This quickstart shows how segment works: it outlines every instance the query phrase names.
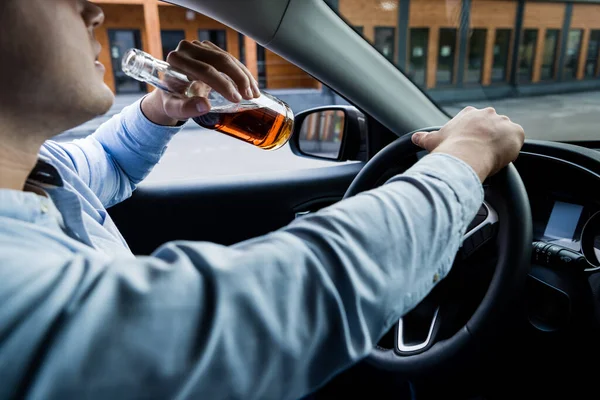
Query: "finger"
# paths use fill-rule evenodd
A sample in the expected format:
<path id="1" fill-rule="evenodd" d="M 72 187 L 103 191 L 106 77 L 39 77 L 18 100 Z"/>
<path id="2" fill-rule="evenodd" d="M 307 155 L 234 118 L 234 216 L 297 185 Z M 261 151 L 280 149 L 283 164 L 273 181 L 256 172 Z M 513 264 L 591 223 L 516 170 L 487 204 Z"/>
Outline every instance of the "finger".
<path id="1" fill-rule="evenodd" d="M 208 97 L 212 88 L 205 83 L 201 81 L 198 80 L 194 80 L 191 86 L 188 91 L 189 92 L 194 96 L 203 97 Z"/>
<path id="2" fill-rule="evenodd" d="M 221 74 L 214 66 L 207 62 L 200 61 L 187 55 L 183 52 L 171 52 L 167 58 L 167 62 L 176 69 L 188 76 L 189 80 L 198 80 L 205 83 L 222 95 L 228 100 L 236 103 L 241 101 L 242 97 L 239 92 L 234 83 Z"/>
<path id="3" fill-rule="evenodd" d="M 236 58 L 232 56 L 233 61 L 239 66 L 249 79 L 251 88 L 255 97 L 257 98 L 261 96 L 260 89 L 258 83 L 252 74 L 244 64 Z M 225 52 L 225 51 L 213 43 L 209 41 L 199 42 L 201 41 L 195 41 L 192 43 L 199 44 L 203 44 L 209 46 L 214 49 L 218 51 Z"/>
<path id="4" fill-rule="evenodd" d="M 181 47 L 181 51 L 189 56 L 193 59 L 201 61 L 211 65 L 219 71 L 227 75 L 234 83 L 237 87 L 240 94 L 248 100 L 254 97 L 250 79 L 235 60 L 235 58 L 215 45 L 209 42 L 203 42 L 195 41 L 191 43 L 184 42 Z"/>
<path id="5" fill-rule="evenodd" d="M 165 100 L 163 104 L 165 111 L 170 117 L 181 121 L 207 114 L 210 110 L 210 103 L 207 98 L 201 97 L 196 97 L 184 99 L 169 96 Z"/>
<path id="6" fill-rule="evenodd" d="M 472 106 L 468 106 L 464 108 L 455 116 L 459 116 L 476 110 L 476 108 Z"/>
<path id="7" fill-rule="evenodd" d="M 433 131 L 431 132 L 417 132 L 413 134 L 411 138 L 414 144 L 428 151 L 432 151 L 442 142 L 443 138 L 439 133 L 439 131 Z"/>

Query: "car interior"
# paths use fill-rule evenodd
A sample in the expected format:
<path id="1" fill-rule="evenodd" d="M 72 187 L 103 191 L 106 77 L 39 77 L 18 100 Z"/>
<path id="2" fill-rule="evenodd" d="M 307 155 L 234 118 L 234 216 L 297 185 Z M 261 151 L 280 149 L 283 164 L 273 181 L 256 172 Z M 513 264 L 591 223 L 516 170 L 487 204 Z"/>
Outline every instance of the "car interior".
<path id="1" fill-rule="evenodd" d="M 517 161 L 484 182 L 485 202 L 469 227 L 451 273 L 416 308 L 402 318 L 381 340 L 365 360 L 341 372 L 307 397 L 312 399 L 363 398 L 375 399 L 480 398 L 597 398 L 595 360 L 599 360 L 600 296 L 600 169 L 599 142 L 564 143 L 527 138 Z M 238 31 L 303 69 L 349 102 L 350 106 L 330 105 L 297 113 L 290 145 L 298 157 L 318 157 L 304 150 L 300 132 L 304 122 L 317 112 L 342 111 L 344 119 L 342 142 L 334 164 L 318 168 L 157 183 L 142 182 L 131 198 L 108 210 L 135 255 L 148 255 L 165 242 L 176 240 L 206 241 L 229 245 L 274 231 L 305 215 L 384 183 L 390 177 L 407 169 L 427 153 L 412 144 L 409 133 L 421 130 L 437 130 L 451 117 L 321 0 L 171 0 L 173 4 L 204 14 Z"/>

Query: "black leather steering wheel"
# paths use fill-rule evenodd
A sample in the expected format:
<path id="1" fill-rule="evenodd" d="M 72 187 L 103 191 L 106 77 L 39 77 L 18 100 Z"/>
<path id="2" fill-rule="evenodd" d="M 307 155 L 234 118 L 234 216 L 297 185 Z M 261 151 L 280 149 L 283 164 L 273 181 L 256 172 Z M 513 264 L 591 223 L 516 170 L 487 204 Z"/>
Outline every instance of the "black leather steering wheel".
<path id="1" fill-rule="evenodd" d="M 407 333 L 411 329 L 408 323 L 407 314 L 396 323 L 393 332 L 393 346 L 378 344 L 365 361 L 379 368 L 400 372 L 409 377 L 425 376 L 464 361 L 471 352 L 490 342 L 494 329 L 508 313 L 513 302 L 524 289 L 532 245 L 532 221 L 529 201 L 525 187 L 514 165 L 511 164 L 484 182 L 485 198 L 478 220 L 473 222 L 465 236 L 465 240 L 450 274 L 438 286 L 445 284 L 461 260 L 465 259 L 476 252 L 476 242 L 487 243 L 487 249 L 494 245 L 494 257 L 490 262 L 494 267 L 487 289 L 483 288 L 483 297 L 465 324 L 458 326 L 456 333 L 448 333 L 443 324 L 451 324 L 454 313 L 445 311 L 445 304 L 455 293 L 448 289 L 443 296 L 437 295 L 431 300 L 433 290 L 420 305 L 426 309 L 421 315 L 428 314 L 429 329 L 424 340 L 410 341 L 416 337 Z M 394 141 L 378 153 L 367 163 L 351 184 L 343 198 L 347 198 L 380 185 L 393 176 L 406 170 L 427 153 L 411 142 L 412 131 Z M 430 127 L 418 131 L 435 131 L 441 127 Z"/>

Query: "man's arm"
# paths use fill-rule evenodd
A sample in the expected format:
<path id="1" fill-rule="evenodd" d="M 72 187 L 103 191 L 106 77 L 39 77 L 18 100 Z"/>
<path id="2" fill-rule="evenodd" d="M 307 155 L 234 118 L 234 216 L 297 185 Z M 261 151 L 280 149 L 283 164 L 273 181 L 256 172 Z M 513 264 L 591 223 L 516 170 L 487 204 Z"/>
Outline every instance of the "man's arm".
<path id="1" fill-rule="evenodd" d="M 97 397 L 150 395 L 155 398 L 252 399 L 295 399 L 315 389 L 340 371 L 366 356 L 389 327 L 429 293 L 439 276 L 444 277 L 449 270 L 467 226 L 482 203 L 483 193 L 479 179 L 470 167 L 452 156 L 440 154 L 430 155 L 382 187 L 358 195 L 296 221 L 279 231 L 229 247 L 199 242 L 175 242 L 164 245 L 150 257 L 125 260 L 104 258 L 96 259 L 77 255 L 45 271 L 46 285 L 36 285 L 46 300 L 19 309 L 26 310 L 29 323 L 33 315 L 48 316 L 48 308 L 59 307 L 59 313 L 48 329 L 30 394 L 32 398 L 81 398 L 92 392 Z"/>
<path id="2" fill-rule="evenodd" d="M 181 98 L 172 95 L 162 90 L 155 90 L 141 101 L 129 106 L 102 126 L 90 137 L 65 144 L 46 142 L 41 151 L 52 153 L 53 158 L 59 160 L 82 178 L 107 208 L 130 197 L 137 184 L 145 178 L 160 159 L 173 135 L 181 129 L 181 122 L 208 113 L 211 107 L 209 100 L 203 97 Z M 249 100 L 260 96 L 258 84 L 247 68 L 230 54 L 208 41 L 182 41 L 176 50 L 168 54 L 167 62 L 185 74 L 198 85 L 207 85 L 219 92 L 229 101 L 238 102 L 244 99 Z"/>
<path id="3" fill-rule="evenodd" d="M 94 192 L 107 208 L 130 197 L 137 184 L 145 178 L 159 161 L 172 137 L 181 130 L 181 126 L 164 126 L 153 123 L 142 113 L 141 100 L 129 106 L 100 126 L 96 132 L 85 138 L 66 143 L 61 143 L 50 141 L 44 144 L 41 154 L 49 153 L 75 172 Z"/>

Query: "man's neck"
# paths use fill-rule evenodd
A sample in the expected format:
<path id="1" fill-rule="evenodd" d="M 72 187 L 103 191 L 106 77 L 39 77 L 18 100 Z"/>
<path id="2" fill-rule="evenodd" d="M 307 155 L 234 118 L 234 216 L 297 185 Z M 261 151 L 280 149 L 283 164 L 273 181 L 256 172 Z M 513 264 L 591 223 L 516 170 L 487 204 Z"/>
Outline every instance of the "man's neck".
<path id="1" fill-rule="evenodd" d="M 11 132 L 10 136 L 6 137 L 0 134 L 0 189 L 4 189 L 23 190 L 27 179 L 37 162 L 39 150 L 44 140 L 36 140 L 22 131 L 23 136 L 15 135 L 15 132 Z"/>

